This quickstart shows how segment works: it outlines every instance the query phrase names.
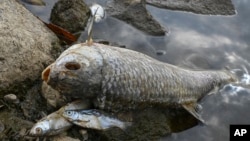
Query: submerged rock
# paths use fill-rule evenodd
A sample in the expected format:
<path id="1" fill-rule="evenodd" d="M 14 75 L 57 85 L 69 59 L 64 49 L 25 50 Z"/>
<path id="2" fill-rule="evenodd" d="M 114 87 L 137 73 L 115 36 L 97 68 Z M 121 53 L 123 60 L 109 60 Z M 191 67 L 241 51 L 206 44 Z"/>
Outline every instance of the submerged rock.
<path id="1" fill-rule="evenodd" d="M 54 60 L 51 54 L 52 49 L 59 46 L 59 40 L 45 25 L 20 4 L 15 0 L 1 0 L 0 3 L 0 68 L 0 95 L 2 98 L 3 94 L 11 93 L 15 93 L 16 94 L 23 93 L 27 90 L 29 86 L 33 85 L 33 82 L 39 78 L 42 70 L 50 63 Z"/>
<path id="2" fill-rule="evenodd" d="M 84 29 L 87 23 L 88 19 L 90 15 L 90 11 L 87 5 L 81 0 L 59 0 L 54 6 L 52 10 L 50 19 L 52 23 L 53 23 L 69 31 L 70 32 L 77 32 Z"/>
<path id="3" fill-rule="evenodd" d="M 165 35 L 166 29 L 163 28 L 153 17 L 147 10 L 145 4 L 145 0 L 114 0 L 113 2 L 109 3 L 109 4 L 107 8 L 107 13 L 112 16 L 119 19 L 124 21 L 128 23 L 142 31 L 146 32 L 147 34 L 161 36 L 161 35 Z"/>
<path id="4" fill-rule="evenodd" d="M 232 15 L 236 14 L 236 12 L 233 5 L 231 0 L 146 0 L 147 4 L 149 4 L 160 8 L 164 8 L 174 10 L 178 10 L 191 12 L 199 14 L 203 14 L 220 15 Z"/>
<path id="5" fill-rule="evenodd" d="M 42 0 L 20 0 L 24 2 L 32 5 L 44 6 L 47 4 Z"/>

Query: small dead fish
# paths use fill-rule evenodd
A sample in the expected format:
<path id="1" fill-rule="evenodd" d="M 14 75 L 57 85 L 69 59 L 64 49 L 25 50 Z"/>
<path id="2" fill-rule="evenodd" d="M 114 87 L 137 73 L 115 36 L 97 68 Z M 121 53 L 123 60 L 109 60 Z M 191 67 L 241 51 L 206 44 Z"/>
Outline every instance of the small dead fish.
<path id="1" fill-rule="evenodd" d="M 72 123 L 71 123 L 64 118 L 63 118 L 59 112 L 54 112 L 38 121 L 31 129 L 29 135 L 34 136 L 44 136 L 55 135 L 67 130 L 68 129 L 72 126 Z"/>
<path id="2" fill-rule="evenodd" d="M 93 4 L 90 8 L 91 12 L 91 14 L 94 18 L 95 23 L 96 22 L 99 22 L 103 19 L 105 18 L 105 11 L 103 7 L 101 5 L 97 4 Z"/>
<path id="3" fill-rule="evenodd" d="M 64 117 L 76 125 L 86 128 L 100 130 L 105 130 L 113 127 L 117 127 L 124 130 L 129 126 L 133 125 L 132 124 L 131 122 L 124 122 L 114 117 L 112 117 L 98 110 L 93 109 L 91 110 L 65 110 L 63 114 Z"/>
<path id="4" fill-rule="evenodd" d="M 63 117 L 62 116 L 63 112 L 66 110 L 73 110 L 86 109 L 89 107 L 89 103 L 85 101 L 79 101 L 79 100 L 68 104 L 65 106 L 59 109 L 58 111 L 54 112 L 38 121 L 31 129 L 29 134 L 32 136 L 46 136 L 55 135 L 67 130 L 68 129 L 73 125 L 73 124 Z"/>
<path id="5" fill-rule="evenodd" d="M 175 107 L 182 106 L 195 117 L 203 122 L 196 110 L 197 102 L 216 87 L 232 82 L 237 80 L 235 76 L 227 71 L 216 71 L 212 70 L 204 71 L 191 70 L 182 68 L 169 64 L 161 62 L 146 55 L 132 50 L 95 43 L 91 44 L 85 43 L 73 45 L 63 52 L 56 61 L 45 69 L 42 74 L 42 79 L 62 94 L 66 96 L 76 97 L 84 99 L 93 99 L 96 108 L 114 112 L 136 109 L 141 109 L 154 106 L 160 107 L 164 107 L 170 106 Z"/>
<path id="6" fill-rule="evenodd" d="M 100 22 L 101 20 L 105 18 L 105 11 L 101 5 L 97 4 L 93 4 L 90 8 L 91 12 L 91 16 L 92 16 L 90 20 L 90 22 L 88 26 L 88 37 L 87 42 L 88 44 L 92 44 L 93 43 L 92 36 L 92 30 L 94 21 L 96 22 Z"/>

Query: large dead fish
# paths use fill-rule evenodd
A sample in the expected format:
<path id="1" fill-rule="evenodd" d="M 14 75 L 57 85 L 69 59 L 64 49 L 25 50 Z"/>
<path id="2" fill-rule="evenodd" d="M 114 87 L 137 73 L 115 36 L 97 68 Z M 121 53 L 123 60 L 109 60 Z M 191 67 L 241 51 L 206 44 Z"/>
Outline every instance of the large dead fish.
<path id="1" fill-rule="evenodd" d="M 85 43 L 73 45 L 65 51 L 64 51 L 56 61 L 45 69 L 42 74 L 42 79 L 65 96 L 87 99 L 92 99 L 97 108 L 115 112 L 123 110 L 139 109 L 148 107 L 157 106 L 163 107 L 170 106 L 182 106 L 198 119 L 202 121 L 196 111 L 197 101 L 207 94 L 216 87 L 236 80 L 234 75 L 226 71 L 197 71 L 185 69 L 169 64 L 161 62 L 141 53 L 127 49 L 115 47 L 94 43 L 90 45 Z"/>

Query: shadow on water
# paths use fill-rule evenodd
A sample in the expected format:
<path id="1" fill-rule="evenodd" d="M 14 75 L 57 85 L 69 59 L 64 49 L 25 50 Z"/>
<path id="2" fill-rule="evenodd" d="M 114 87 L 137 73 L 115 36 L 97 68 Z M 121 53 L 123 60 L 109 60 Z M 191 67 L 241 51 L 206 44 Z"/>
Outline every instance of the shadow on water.
<path id="1" fill-rule="evenodd" d="M 124 45 L 128 48 L 142 52 L 151 56 L 159 60 L 183 67 L 198 69 L 222 69 L 225 67 L 242 70 L 243 65 L 246 71 L 250 71 L 249 57 L 250 47 L 250 21 L 249 14 L 250 10 L 248 6 L 250 2 L 249 0 L 233 0 L 238 15 L 230 16 L 215 16 L 201 15 L 184 12 L 173 11 L 156 8 L 152 6 L 146 6 L 149 11 L 162 25 L 170 29 L 170 34 L 162 37 L 157 37 L 149 36 L 128 25 L 121 21 L 109 17 L 104 21 L 96 25 L 93 32 L 94 38 L 102 39 Z M 201 114 L 207 124 L 203 126 L 198 125 L 194 127 L 179 133 L 175 133 L 160 140 L 191 141 L 189 140 L 197 141 L 204 140 L 202 141 L 229 140 L 229 124 L 250 124 L 250 113 L 249 109 L 250 101 L 250 86 L 246 84 L 240 83 L 238 84 L 230 84 L 223 87 L 217 94 L 206 96 L 201 103 L 203 107 Z M 51 1 L 45 0 L 49 6 L 40 11 L 39 8 L 34 9 L 27 7 L 41 18 L 46 21 L 50 12 L 45 12 L 50 10 L 56 0 Z M 167 53 L 163 55 L 156 55 L 155 50 L 163 50 Z M 85 41 L 87 32 L 83 32 L 80 41 Z"/>

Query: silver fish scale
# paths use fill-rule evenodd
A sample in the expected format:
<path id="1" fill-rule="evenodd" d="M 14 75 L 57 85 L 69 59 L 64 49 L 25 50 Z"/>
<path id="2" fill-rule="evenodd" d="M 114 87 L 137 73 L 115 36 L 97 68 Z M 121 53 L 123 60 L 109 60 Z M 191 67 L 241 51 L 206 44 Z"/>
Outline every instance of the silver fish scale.
<path id="1" fill-rule="evenodd" d="M 121 110 L 127 110 L 142 107 L 147 107 L 155 105 L 169 105 L 186 103 L 195 102 L 209 92 L 217 85 L 234 80 L 234 78 L 228 73 L 224 71 L 193 71 L 180 68 L 161 62 L 140 53 L 109 46 L 105 47 L 96 44 L 96 46 L 91 46 L 98 50 L 103 57 L 103 64 L 102 73 L 103 77 L 102 84 L 102 93 L 97 96 L 97 103 L 100 108 L 114 111 Z"/>

